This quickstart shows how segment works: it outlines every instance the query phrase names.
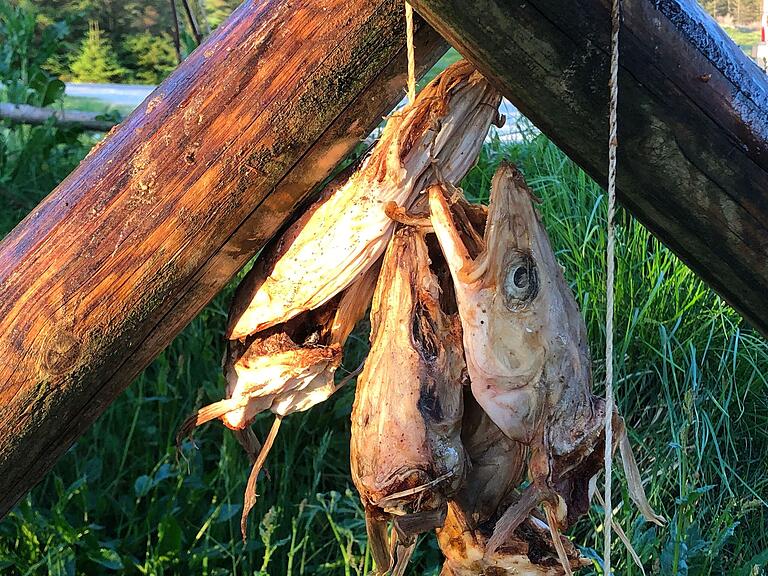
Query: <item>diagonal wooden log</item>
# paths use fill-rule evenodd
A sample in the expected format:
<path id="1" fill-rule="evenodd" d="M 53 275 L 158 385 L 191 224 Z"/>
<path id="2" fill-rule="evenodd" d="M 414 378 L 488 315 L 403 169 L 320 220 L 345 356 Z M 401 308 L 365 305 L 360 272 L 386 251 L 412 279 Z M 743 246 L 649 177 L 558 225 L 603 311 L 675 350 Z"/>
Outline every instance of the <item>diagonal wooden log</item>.
<path id="1" fill-rule="evenodd" d="M 768 104 L 768 77 L 751 62 L 694 0 L 623 0 L 620 62 L 618 199 L 644 224 L 763 334 L 768 336 Z M 609 37 L 609 0 L 528 0 L 519 3 L 502 0 L 412 0 L 415 9 L 499 87 L 506 96 L 548 136 L 599 182 L 606 183 Z"/>
<path id="2" fill-rule="evenodd" d="M 403 3 L 399 0 L 271 0 L 245 3 L 129 117 L 86 157 L 79 167 L 0 243 L 0 514 L 1 518 L 112 401 L 282 225 L 294 208 L 403 96 L 406 70 Z M 444 52 L 448 45 L 420 20 L 416 34 L 420 74 Z"/>

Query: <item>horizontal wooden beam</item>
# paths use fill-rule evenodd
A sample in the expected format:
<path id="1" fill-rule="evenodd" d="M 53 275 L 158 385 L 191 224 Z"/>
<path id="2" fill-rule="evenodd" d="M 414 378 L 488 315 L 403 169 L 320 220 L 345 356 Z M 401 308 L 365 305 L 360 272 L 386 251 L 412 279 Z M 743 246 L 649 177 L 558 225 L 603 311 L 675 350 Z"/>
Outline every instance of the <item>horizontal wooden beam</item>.
<path id="1" fill-rule="evenodd" d="M 107 132 L 115 126 L 115 122 L 99 119 L 100 114 L 90 112 L 71 110 L 57 110 L 21 104 L 0 103 L 0 118 L 11 122 L 35 125 L 44 124 L 52 119 L 57 125 L 88 130 Z"/>
<path id="2" fill-rule="evenodd" d="M 301 200 L 371 131 L 404 94 L 406 66 L 403 3 L 398 0 L 266 0 L 246 2 L 81 163 L 79 167 L 0 243 L 0 518 L 40 478 L 107 406 L 278 230 Z M 419 72 L 431 65 L 448 48 L 442 39 L 419 19 L 416 35 Z"/>
<path id="3" fill-rule="evenodd" d="M 618 192 L 620 201 L 646 226 L 764 335 L 768 335 L 768 102 L 768 77 L 740 50 L 694 0 L 623 0 L 623 17 L 620 35 Z M 595 179 L 605 185 L 607 169 L 607 120 L 610 13 L 608 0 L 528 0 L 519 3 L 502 0 L 411 0 L 414 7 L 466 57 L 475 63 L 527 117 Z"/>

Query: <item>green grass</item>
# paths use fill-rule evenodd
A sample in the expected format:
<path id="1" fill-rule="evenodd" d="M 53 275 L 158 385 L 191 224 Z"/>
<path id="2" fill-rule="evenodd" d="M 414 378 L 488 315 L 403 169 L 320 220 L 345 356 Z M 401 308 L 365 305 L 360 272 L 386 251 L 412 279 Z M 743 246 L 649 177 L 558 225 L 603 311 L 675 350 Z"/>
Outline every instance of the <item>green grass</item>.
<path id="1" fill-rule="evenodd" d="M 761 34 L 759 28 L 755 29 L 739 27 L 724 27 L 724 31 L 728 34 L 741 49 L 746 52 L 751 54 L 751 49 L 760 42 Z"/>
<path id="2" fill-rule="evenodd" d="M 196 431 L 197 450 L 188 442 L 178 460 L 173 439 L 180 422 L 197 407 L 221 398 L 224 385 L 219 368 L 230 287 L 197 317 L 0 524 L 0 568 L 3 574 L 83 574 L 117 572 L 131 574 L 364 574 L 371 568 L 361 508 L 349 476 L 349 417 L 354 390 L 349 386 L 324 404 L 286 419 L 267 464 L 270 478 L 261 479 L 247 546 L 240 541 L 238 519 L 249 465 L 239 446 L 217 422 Z M 768 383 L 768 345 L 645 229 L 623 213 L 617 241 L 617 394 L 619 406 L 628 423 L 651 503 L 671 521 L 662 529 L 641 523 L 625 492 L 616 514 L 651 574 L 764 574 L 768 556 Z M 517 145 L 489 144 L 464 184 L 469 196 L 486 199 L 493 169 L 503 157 L 517 162 L 541 201 L 543 218 L 587 322 L 594 363 L 596 388 L 601 389 L 604 309 L 605 200 L 602 190 L 548 141 L 540 135 Z M 601 512 L 597 506 L 571 533 L 596 564 L 583 574 L 599 574 L 598 561 L 602 543 Z M 434 538 L 429 535 L 419 545 L 410 574 L 437 575 L 440 557 Z M 367 346 L 364 326 L 354 335 L 344 363 L 347 370 L 357 366 Z M 615 574 L 638 575 L 618 542 L 614 550 Z M 256 420 L 257 433 L 263 438 L 272 420 L 265 415 Z M 614 494 L 623 494 L 623 478 L 617 465 Z"/>
<path id="3" fill-rule="evenodd" d="M 429 71 L 427 71 L 417 84 L 418 89 L 420 89 L 431 81 L 450 65 L 453 64 L 461 59 L 461 55 L 451 46 L 446 53 L 439 59 Z"/>

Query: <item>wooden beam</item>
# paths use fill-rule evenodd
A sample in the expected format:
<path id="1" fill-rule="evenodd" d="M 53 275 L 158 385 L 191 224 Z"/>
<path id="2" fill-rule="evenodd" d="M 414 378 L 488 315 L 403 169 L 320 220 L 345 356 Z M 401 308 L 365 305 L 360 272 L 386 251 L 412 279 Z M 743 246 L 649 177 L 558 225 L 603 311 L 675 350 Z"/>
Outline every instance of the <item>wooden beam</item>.
<path id="1" fill-rule="evenodd" d="M 81 163 L 79 167 L 0 243 L 0 517 L 6 513 L 110 403 L 235 274 L 279 228 L 295 207 L 403 96 L 406 77 L 403 3 L 398 0 L 266 0 L 245 3 Z M 416 36 L 420 73 L 447 49 L 447 45 L 420 20 Z"/>
<path id="2" fill-rule="evenodd" d="M 70 110 L 57 110 L 20 104 L 0 103 L 0 118 L 12 122 L 36 125 L 44 124 L 52 118 L 57 125 L 76 128 L 83 130 L 89 130 L 106 132 L 115 126 L 115 122 L 98 119 L 99 114 L 90 112 Z"/>
<path id="3" fill-rule="evenodd" d="M 768 335 L 768 103 L 768 77 L 751 62 L 694 0 L 624 0 L 620 43 L 619 148 L 618 189 L 621 202 L 764 335 Z M 528 0 L 519 3 L 502 0 L 412 0 L 414 7 L 466 57 L 475 63 L 525 115 L 597 181 L 606 184 L 608 75 L 610 18 L 608 0 Z"/>

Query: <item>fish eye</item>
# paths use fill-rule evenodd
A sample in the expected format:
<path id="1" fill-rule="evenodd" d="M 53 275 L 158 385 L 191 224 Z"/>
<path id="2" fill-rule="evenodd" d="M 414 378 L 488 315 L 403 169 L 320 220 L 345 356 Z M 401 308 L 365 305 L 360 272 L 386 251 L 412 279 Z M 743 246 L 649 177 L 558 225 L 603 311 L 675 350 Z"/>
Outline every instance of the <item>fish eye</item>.
<path id="1" fill-rule="evenodd" d="M 508 256 L 503 286 L 503 294 L 506 307 L 511 310 L 516 310 L 533 300 L 538 292 L 538 276 L 535 262 L 530 254 L 519 251 L 514 251 Z"/>

